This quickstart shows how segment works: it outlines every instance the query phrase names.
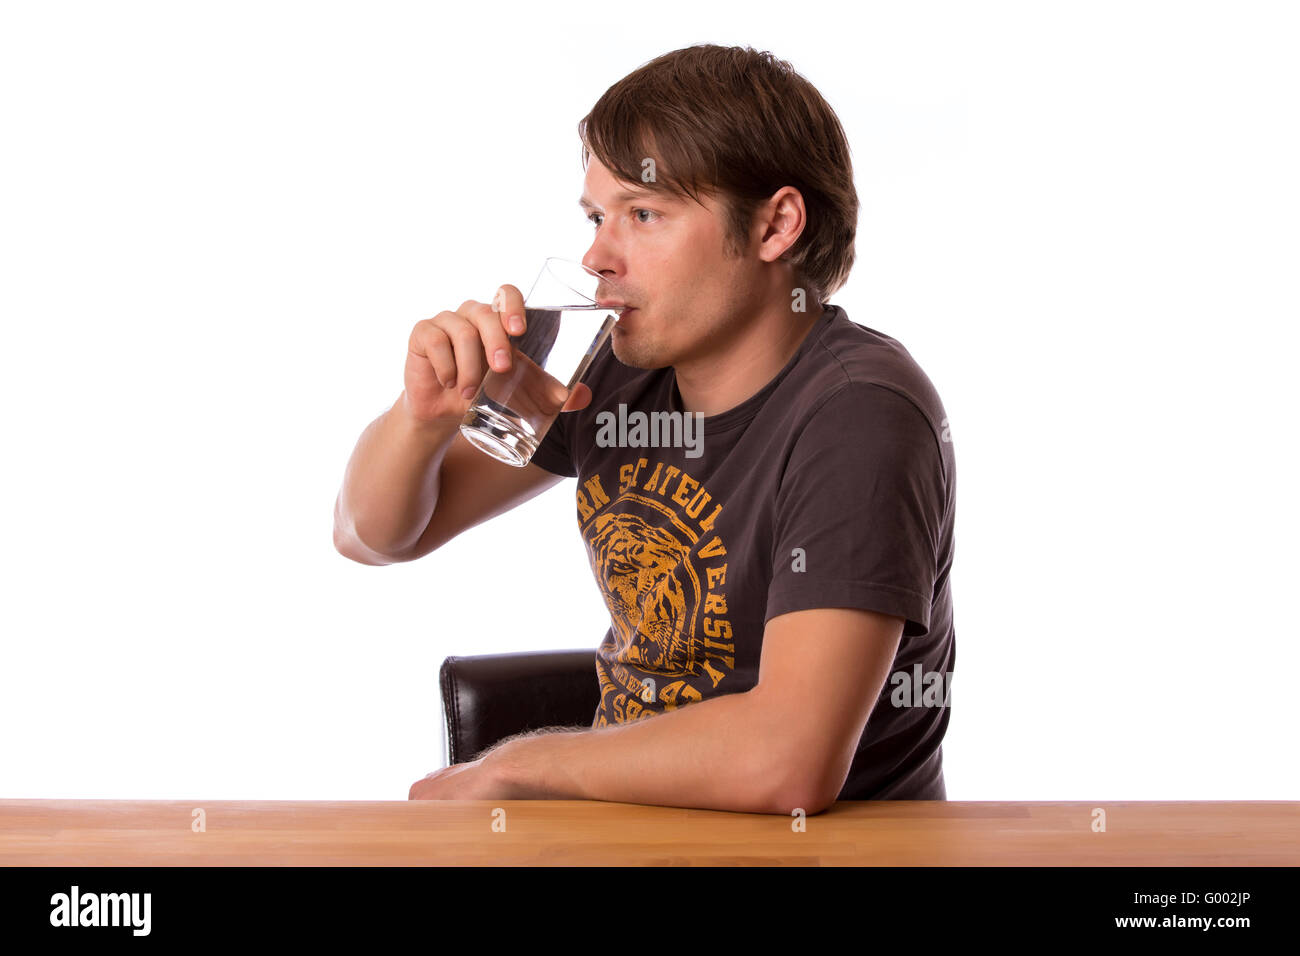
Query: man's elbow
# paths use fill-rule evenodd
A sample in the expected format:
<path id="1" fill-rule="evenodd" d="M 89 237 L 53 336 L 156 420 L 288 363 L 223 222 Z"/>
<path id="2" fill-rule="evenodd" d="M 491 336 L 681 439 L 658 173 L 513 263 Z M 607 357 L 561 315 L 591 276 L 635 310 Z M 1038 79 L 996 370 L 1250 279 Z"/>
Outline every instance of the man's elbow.
<path id="1" fill-rule="evenodd" d="M 336 522 L 334 529 L 333 540 L 335 550 L 344 557 L 361 564 L 371 566 L 384 566 L 395 563 L 399 563 L 399 559 L 382 555 L 368 548 L 353 535 L 346 534 Z"/>
<path id="2" fill-rule="evenodd" d="M 807 815 L 814 815 L 823 812 L 835 803 L 841 785 L 833 785 L 823 767 L 807 767 L 795 761 L 786 760 L 769 777 L 776 784 L 769 790 L 772 812 L 789 815 L 800 809 Z"/>
<path id="3" fill-rule="evenodd" d="M 355 524 L 345 512 L 343 506 L 343 494 L 341 489 L 335 501 L 333 513 L 333 544 L 336 551 L 342 556 L 360 564 L 371 566 L 384 566 L 404 561 L 402 557 L 392 557 L 369 548 L 360 538 L 356 532 Z"/>
<path id="4" fill-rule="evenodd" d="M 776 811 L 785 815 L 791 815 L 797 810 L 802 810 L 805 815 L 816 815 L 830 808 L 835 803 L 836 794 L 828 795 L 825 790 L 814 787 L 804 787 L 786 791 L 778 800 Z"/>

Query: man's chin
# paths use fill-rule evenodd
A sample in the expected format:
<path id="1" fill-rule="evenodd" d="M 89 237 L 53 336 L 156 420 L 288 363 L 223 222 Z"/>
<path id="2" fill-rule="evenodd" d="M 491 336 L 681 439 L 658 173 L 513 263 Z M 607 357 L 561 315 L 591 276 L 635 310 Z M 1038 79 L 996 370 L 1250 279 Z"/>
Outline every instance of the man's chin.
<path id="1" fill-rule="evenodd" d="M 648 370 L 665 367 L 666 363 L 656 360 L 655 356 L 646 354 L 642 349 L 638 348 L 636 340 L 629 332 L 619 329 L 617 324 L 611 332 L 611 350 L 619 362 L 629 367 Z"/>

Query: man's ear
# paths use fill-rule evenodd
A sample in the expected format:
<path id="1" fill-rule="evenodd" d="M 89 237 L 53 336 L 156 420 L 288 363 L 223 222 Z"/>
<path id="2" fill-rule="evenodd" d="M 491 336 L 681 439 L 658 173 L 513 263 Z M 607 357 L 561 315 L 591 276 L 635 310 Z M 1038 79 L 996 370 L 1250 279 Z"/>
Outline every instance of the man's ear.
<path id="1" fill-rule="evenodd" d="M 786 186 L 780 189 L 758 207 L 756 215 L 755 229 L 759 231 L 759 257 L 765 261 L 771 262 L 788 257 L 787 253 L 794 246 L 806 225 L 806 211 L 801 193 L 793 187 Z"/>

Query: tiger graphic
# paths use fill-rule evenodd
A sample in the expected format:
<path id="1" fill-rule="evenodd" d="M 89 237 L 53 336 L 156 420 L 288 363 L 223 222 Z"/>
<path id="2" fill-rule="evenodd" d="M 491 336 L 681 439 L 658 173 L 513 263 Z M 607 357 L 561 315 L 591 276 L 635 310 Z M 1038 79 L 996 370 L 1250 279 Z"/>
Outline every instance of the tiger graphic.
<path id="1" fill-rule="evenodd" d="M 602 644 L 602 656 L 608 661 L 617 661 L 645 672 L 679 676 L 695 672 L 692 623 L 699 596 L 693 575 L 677 573 L 688 560 L 690 548 L 666 530 L 652 526 L 636 515 L 607 513 L 594 520 L 588 539 L 589 559 L 611 615 L 613 647 Z"/>

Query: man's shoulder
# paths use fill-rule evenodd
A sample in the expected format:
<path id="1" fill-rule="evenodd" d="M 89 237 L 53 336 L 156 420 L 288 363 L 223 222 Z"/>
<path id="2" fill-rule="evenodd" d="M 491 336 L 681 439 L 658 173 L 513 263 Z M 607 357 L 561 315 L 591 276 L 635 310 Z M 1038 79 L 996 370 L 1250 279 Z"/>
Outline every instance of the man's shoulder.
<path id="1" fill-rule="evenodd" d="M 867 414 L 877 403 L 890 401 L 891 394 L 915 407 L 936 432 L 942 428 L 946 413 L 938 392 L 929 377 L 899 340 L 881 331 L 851 320 L 842 308 L 831 306 L 835 311 L 823 332 L 813 344 L 790 384 L 793 399 L 804 407 L 807 414 L 843 414 L 856 408 Z"/>

